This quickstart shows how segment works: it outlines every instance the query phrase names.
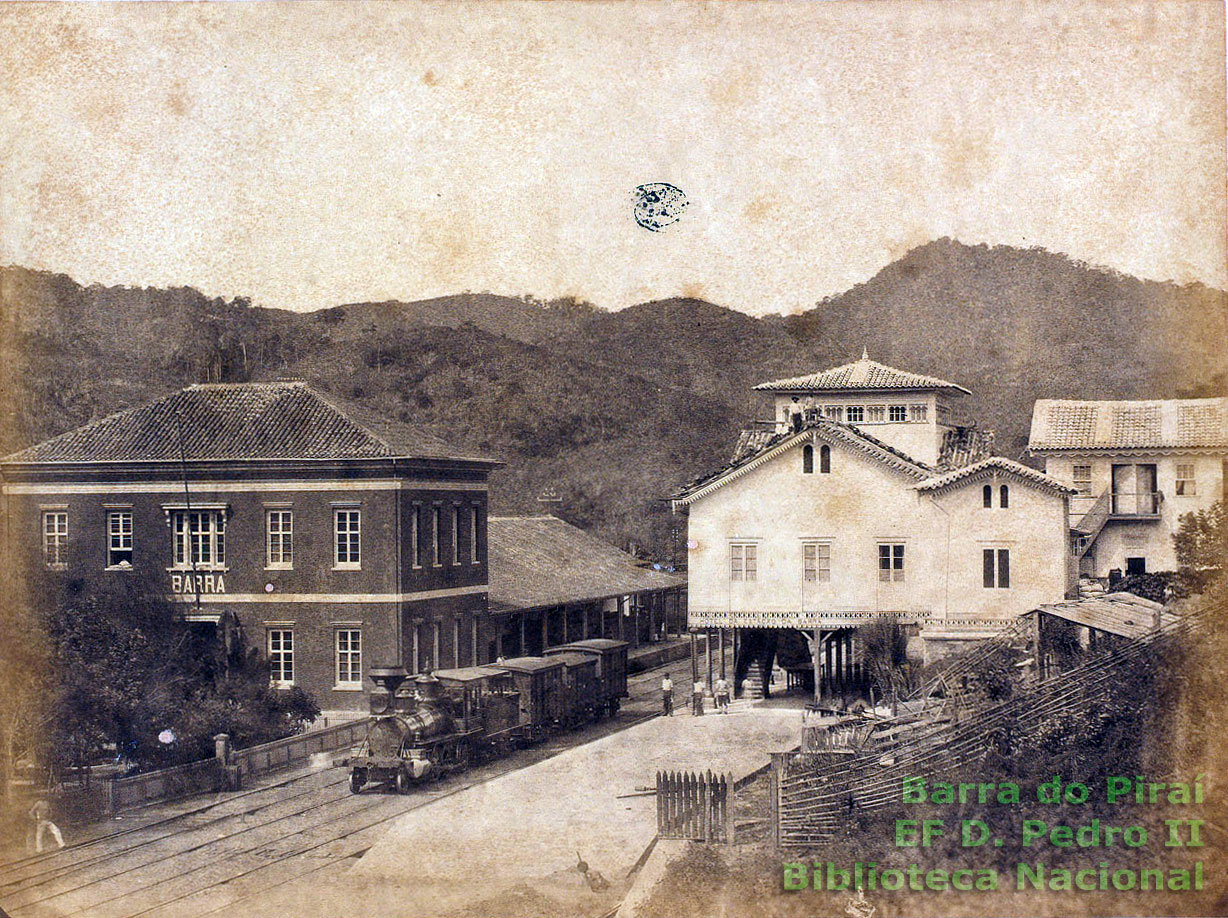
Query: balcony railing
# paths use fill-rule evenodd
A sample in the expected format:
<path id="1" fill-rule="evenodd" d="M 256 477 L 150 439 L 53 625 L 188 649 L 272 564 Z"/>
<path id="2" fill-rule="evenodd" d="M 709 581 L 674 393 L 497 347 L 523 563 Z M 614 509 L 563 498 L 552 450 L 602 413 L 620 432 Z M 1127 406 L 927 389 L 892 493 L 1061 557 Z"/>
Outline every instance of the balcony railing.
<path id="1" fill-rule="evenodd" d="M 1157 518 L 1160 514 L 1160 509 L 1163 499 L 1163 493 L 1158 491 L 1146 491 L 1142 492 L 1113 492 L 1110 499 L 1110 515 L 1115 518 Z"/>

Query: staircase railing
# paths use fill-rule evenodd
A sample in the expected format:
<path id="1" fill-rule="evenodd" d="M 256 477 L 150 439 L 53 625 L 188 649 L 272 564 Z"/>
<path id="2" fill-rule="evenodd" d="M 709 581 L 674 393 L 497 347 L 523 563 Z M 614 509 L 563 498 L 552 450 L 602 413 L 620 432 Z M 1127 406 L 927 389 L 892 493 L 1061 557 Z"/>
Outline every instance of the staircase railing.
<path id="1" fill-rule="evenodd" d="M 1082 559 L 1101 531 L 1109 518 L 1111 506 L 1111 492 L 1106 489 L 1073 527 L 1081 534 L 1077 545 L 1076 558 Z"/>

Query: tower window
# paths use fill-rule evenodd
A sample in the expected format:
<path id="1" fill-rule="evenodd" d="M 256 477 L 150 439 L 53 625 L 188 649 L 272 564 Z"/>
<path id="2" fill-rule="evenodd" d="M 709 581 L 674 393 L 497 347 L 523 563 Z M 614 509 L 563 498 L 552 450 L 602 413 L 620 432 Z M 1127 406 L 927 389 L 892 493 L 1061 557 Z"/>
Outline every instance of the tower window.
<path id="1" fill-rule="evenodd" d="M 992 508 L 992 496 L 993 492 L 992 485 L 986 484 L 983 488 L 983 508 Z"/>
<path id="2" fill-rule="evenodd" d="M 802 450 L 802 470 L 804 474 L 809 474 L 813 473 L 814 467 L 814 451 L 812 445 L 806 444 Z"/>
<path id="3" fill-rule="evenodd" d="M 1000 496 L 999 501 L 999 506 L 1004 509 L 1009 507 L 1009 488 L 1006 484 L 1000 486 L 999 493 Z"/>
<path id="4" fill-rule="evenodd" d="M 830 473 L 831 466 L 830 457 L 830 447 L 824 444 L 820 449 L 820 473 L 825 474 Z"/>

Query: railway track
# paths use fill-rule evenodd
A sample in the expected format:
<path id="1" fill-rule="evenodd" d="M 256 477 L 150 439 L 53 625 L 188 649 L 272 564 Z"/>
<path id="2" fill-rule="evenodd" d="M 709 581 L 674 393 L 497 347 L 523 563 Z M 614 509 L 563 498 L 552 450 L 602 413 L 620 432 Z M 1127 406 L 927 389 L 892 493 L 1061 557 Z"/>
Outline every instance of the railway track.
<path id="1" fill-rule="evenodd" d="M 411 811 L 537 763 L 574 746 L 626 729 L 655 716 L 651 703 L 661 669 L 632 677 L 630 705 L 641 709 L 577 732 L 559 735 L 544 744 L 420 788 L 407 797 L 368 792 L 355 796 L 348 792 L 346 772 L 338 770 L 300 774 L 137 827 L 85 841 L 48 854 L 15 860 L 0 866 L 0 905 L 14 918 L 85 915 L 106 918 L 197 916 L 227 911 L 259 895 L 360 857 L 383 832 L 386 824 Z M 688 661 L 669 664 L 670 671 L 690 670 Z"/>

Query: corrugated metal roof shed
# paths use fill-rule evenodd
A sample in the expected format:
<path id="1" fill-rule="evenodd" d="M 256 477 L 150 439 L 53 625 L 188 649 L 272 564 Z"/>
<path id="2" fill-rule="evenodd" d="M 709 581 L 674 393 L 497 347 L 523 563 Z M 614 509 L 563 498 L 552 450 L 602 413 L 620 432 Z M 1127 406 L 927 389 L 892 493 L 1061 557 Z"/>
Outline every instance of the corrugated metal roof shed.
<path id="1" fill-rule="evenodd" d="M 1177 615 L 1165 610 L 1163 605 L 1126 592 L 1116 592 L 1102 596 L 1039 606 L 1028 614 L 1042 613 L 1100 631 L 1133 639 L 1142 637 L 1155 629 L 1158 613 L 1160 626 L 1164 627 L 1177 621 Z"/>

